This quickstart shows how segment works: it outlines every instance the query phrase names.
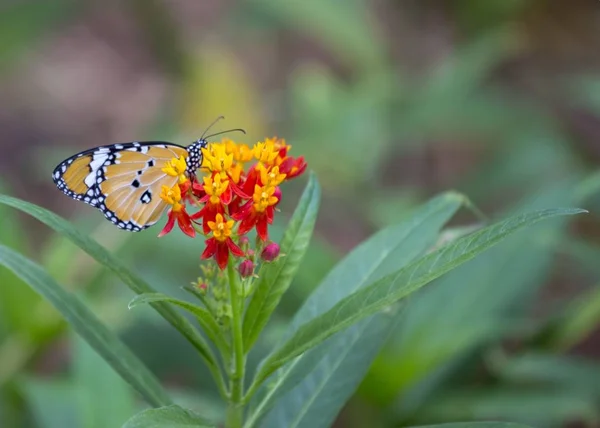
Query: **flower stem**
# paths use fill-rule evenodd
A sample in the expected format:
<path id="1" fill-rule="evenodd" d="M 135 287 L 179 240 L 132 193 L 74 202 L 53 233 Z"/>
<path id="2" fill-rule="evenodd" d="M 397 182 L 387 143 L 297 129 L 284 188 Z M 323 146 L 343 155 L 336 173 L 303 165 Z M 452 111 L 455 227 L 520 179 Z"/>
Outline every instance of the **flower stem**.
<path id="1" fill-rule="evenodd" d="M 226 424 L 226 428 L 241 428 L 243 423 L 244 411 L 244 405 L 243 401 L 244 391 L 245 361 L 245 356 L 242 332 L 242 322 L 244 306 L 244 300 L 240 290 L 238 273 L 235 269 L 233 261 L 229 262 L 228 269 L 230 297 L 232 312 L 232 325 L 233 359 L 230 375 L 230 390 L 231 394 L 227 411 Z"/>

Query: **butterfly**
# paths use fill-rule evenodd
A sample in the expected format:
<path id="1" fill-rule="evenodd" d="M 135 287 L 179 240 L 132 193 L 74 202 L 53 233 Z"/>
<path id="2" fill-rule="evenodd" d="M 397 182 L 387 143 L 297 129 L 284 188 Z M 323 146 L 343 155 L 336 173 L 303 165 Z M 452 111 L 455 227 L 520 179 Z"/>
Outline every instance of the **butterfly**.
<path id="1" fill-rule="evenodd" d="M 90 205 L 100 210 L 108 220 L 121 229 L 138 232 L 151 226 L 158 221 L 168 205 L 160 196 L 162 186 L 172 187 L 177 184 L 178 178 L 166 174 L 161 169 L 174 158 L 184 158 L 186 162 L 186 174 L 193 180 L 197 169 L 202 165 L 202 149 L 208 146 L 207 138 L 226 132 L 237 131 L 245 132 L 241 128 L 217 133 L 197 140 L 186 147 L 168 142 L 132 142 L 102 146 L 86 150 L 69 157 L 55 167 L 52 177 L 58 189 L 70 197 Z"/>

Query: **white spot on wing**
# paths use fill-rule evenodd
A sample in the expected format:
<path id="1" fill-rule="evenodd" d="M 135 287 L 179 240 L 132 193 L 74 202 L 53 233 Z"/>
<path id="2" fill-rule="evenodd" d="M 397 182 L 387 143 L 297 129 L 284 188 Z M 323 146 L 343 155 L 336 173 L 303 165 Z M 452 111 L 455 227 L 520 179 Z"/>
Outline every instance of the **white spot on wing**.
<path id="1" fill-rule="evenodd" d="M 108 156 L 107 154 L 96 154 L 96 153 L 93 155 L 93 159 L 90 165 L 91 170 L 94 172 L 98 171 L 100 167 L 104 164 Z"/>
<path id="2" fill-rule="evenodd" d="M 97 153 L 100 151 L 96 151 L 93 155 L 92 161 L 89 166 L 91 170 L 84 180 L 85 185 L 88 187 L 93 187 L 96 182 L 96 177 L 100 169 L 104 164 L 108 158 L 108 154 L 104 153 Z"/>

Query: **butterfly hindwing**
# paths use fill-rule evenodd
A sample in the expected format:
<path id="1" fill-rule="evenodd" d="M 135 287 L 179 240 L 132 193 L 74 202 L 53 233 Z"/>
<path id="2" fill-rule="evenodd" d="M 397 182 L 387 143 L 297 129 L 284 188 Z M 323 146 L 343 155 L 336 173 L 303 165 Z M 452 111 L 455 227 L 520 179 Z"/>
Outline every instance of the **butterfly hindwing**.
<path id="1" fill-rule="evenodd" d="M 54 181 L 59 189 L 72 198 L 85 202 L 99 209 L 111 221 L 120 228 L 132 231 L 139 231 L 156 223 L 168 205 L 159 197 L 163 185 L 171 187 L 177 183 L 177 178 L 166 175 L 162 170 L 166 163 L 176 157 L 188 157 L 188 151 L 183 147 L 169 143 L 155 142 L 142 143 L 134 142 L 100 147 L 82 152 L 64 161 L 55 168 L 53 175 Z"/>

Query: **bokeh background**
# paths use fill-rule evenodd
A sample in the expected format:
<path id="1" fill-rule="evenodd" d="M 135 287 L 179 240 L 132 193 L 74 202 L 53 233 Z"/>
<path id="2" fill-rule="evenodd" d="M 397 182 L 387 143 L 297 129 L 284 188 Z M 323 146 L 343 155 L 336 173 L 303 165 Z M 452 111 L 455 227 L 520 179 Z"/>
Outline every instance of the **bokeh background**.
<path id="1" fill-rule="evenodd" d="M 187 145 L 219 114 L 226 117 L 215 130 L 242 127 L 248 131 L 231 137 L 251 144 L 269 135 L 285 136 L 296 156 L 304 155 L 323 186 L 322 208 L 308 256 L 251 359 L 255 362 L 273 347 L 292 314 L 335 262 L 374 231 L 403 219 L 413 208 L 441 190 L 460 190 L 491 219 L 529 208 L 576 205 L 593 211 L 588 217 L 550 222 L 513 238 L 439 280 L 410 299 L 403 316 L 355 394 L 336 419 L 335 427 L 385 427 L 458 420 L 503 419 L 527 422 L 540 427 L 595 427 L 600 423 L 600 224 L 597 219 L 600 176 L 595 174 L 600 157 L 600 2 L 593 0 L 202 0 L 133 0 L 126 2 L 4 0 L 0 6 L 0 181 L 2 191 L 63 214 L 127 262 L 159 290 L 175 295 L 198 274 L 200 243 L 174 234 L 157 241 L 154 231 L 131 235 L 114 229 L 98 212 L 64 197 L 52 184 L 50 172 L 62 158 L 92 146 L 135 140 L 165 140 Z M 117 427 L 145 404 L 68 330 L 58 313 L 5 269 L 0 268 L 0 427 Z M 0 240 L 42 263 L 63 286 L 80 294 L 168 386 L 179 401 L 212 418 L 223 410 L 206 371 L 185 341 L 149 309 L 126 310 L 132 293 L 78 249 L 30 218 L 0 206 Z M 292 211 L 306 179 L 297 179 L 286 190 L 280 229 Z M 482 219 L 465 209 L 452 224 L 471 227 Z"/>

